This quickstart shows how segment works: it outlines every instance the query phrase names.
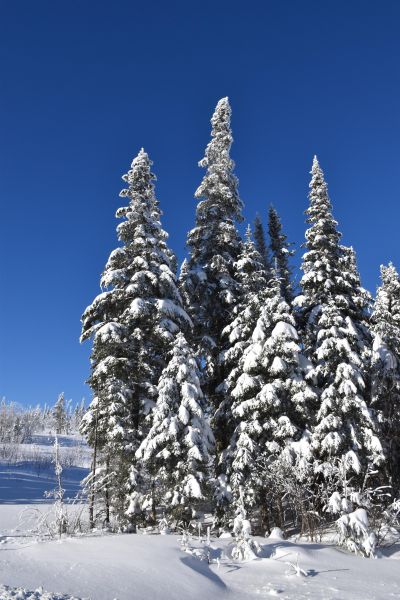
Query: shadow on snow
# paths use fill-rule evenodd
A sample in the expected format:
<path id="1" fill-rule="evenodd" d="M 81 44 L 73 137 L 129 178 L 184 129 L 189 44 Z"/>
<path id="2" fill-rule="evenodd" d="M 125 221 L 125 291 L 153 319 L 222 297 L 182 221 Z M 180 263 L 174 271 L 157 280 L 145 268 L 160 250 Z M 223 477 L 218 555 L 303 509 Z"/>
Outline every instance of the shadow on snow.
<path id="1" fill-rule="evenodd" d="M 39 469 L 32 463 L 26 462 L 9 465 L 0 464 L 0 504 L 26 504 L 41 503 L 45 504 L 54 502 L 54 497 L 46 498 L 45 493 L 53 490 L 56 486 L 56 482 L 53 465 L 43 466 Z M 87 469 L 80 467 L 64 467 L 62 474 L 62 484 L 65 491 L 64 498 L 66 500 L 73 499 L 81 489 L 80 483 L 88 473 Z"/>

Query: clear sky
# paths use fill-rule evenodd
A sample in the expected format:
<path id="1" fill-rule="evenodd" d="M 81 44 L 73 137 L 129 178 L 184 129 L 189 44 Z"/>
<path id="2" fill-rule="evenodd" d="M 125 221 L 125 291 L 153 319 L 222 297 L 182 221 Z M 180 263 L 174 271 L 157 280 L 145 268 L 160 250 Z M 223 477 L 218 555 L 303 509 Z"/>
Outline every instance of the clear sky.
<path id="1" fill-rule="evenodd" d="M 151 156 L 158 179 L 157 194 L 164 212 L 163 224 L 170 234 L 170 244 L 180 258 L 184 257 L 186 232 L 194 223 L 195 202 L 192 196 L 203 174 L 197 166 L 209 138 L 211 114 L 220 96 L 230 96 L 235 143 L 232 149 L 247 221 L 273 203 L 280 213 L 289 238 L 296 243 L 300 261 L 311 160 L 316 152 L 325 173 L 344 243 L 355 245 L 364 286 L 374 293 L 379 277 L 379 264 L 392 260 L 400 266 L 399 230 L 400 172 L 400 1 L 317 0 L 203 0 L 107 1 L 0 0 L 0 195 L 1 199 L 0 394 L 21 403 L 54 403 L 59 391 L 76 401 L 91 391 L 83 384 L 89 372 L 89 344 L 79 345 L 80 315 L 99 290 L 99 277 L 110 251 L 117 245 L 114 213 L 120 202 L 121 177 L 142 145 Z"/>

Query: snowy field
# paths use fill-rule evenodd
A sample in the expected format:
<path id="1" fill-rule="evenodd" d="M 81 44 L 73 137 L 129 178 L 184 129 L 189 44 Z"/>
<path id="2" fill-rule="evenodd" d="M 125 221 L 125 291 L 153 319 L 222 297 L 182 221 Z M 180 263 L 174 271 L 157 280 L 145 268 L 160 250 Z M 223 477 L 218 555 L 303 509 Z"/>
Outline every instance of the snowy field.
<path id="1" fill-rule="evenodd" d="M 375 560 L 365 559 L 348 554 L 332 545 L 290 541 L 277 538 L 257 538 L 262 550 L 258 559 L 246 562 L 235 562 L 230 555 L 232 540 L 211 538 L 210 547 L 205 539 L 190 538 L 185 546 L 178 535 L 84 534 L 60 540 L 48 540 L 34 531 L 38 521 L 52 512 L 52 500 L 44 497 L 44 492 L 51 490 L 55 483 L 51 461 L 53 437 L 38 435 L 33 444 L 21 449 L 22 463 L 0 464 L 0 600 L 46 599 L 135 600 L 197 600 L 230 598 L 234 600 L 276 597 L 291 600 L 379 600 L 400 598 L 400 545 L 385 549 L 385 557 Z M 80 439 L 63 435 L 60 439 L 66 465 L 63 472 L 67 498 L 73 498 L 79 489 L 79 482 L 87 471 L 89 456 Z M 86 514 L 86 507 L 76 503 L 67 510 Z"/>
<path id="2" fill-rule="evenodd" d="M 31 444 L 20 444 L 15 451 L 9 452 L 11 459 L 0 462 L 0 505 L 7 504 L 49 504 L 52 500 L 45 497 L 45 493 L 52 490 L 55 485 L 55 480 L 53 459 L 54 451 L 54 435 L 34 435 Z M 60 457 L 63 467 L 63 485 L 66 499 L 72 499 L 79 493 L 81 480 L 86 476 L 90 462 L 89 449 L 78 436 L 58 436 L 60 447 Z"/>

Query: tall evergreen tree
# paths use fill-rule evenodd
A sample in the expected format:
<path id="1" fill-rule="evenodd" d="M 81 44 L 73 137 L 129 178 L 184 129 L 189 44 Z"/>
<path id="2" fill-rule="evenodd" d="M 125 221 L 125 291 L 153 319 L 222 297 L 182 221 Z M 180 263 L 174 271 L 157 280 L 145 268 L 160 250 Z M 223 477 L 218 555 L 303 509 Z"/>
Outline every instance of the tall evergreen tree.
<path id="1" fill-rule="evenodd" d="M 374 337 L 372 361 L 372 405 L 378 412 L 380 419 L 380 425 L 385 452 L 387 456 L 387 475 L 396 495 L 400 490 L 400 332 L 400 279 L 397 270 L 390 262 L 388 266 L 381 266 L 381 285 L 378 289 L 371 319 L 373 333 Z"/>
<path id="2" fill-rule="evenodd" d="M 223 98 L 218 103 L 211 120 L 212 125 L 211 140 L 206 149 L 205 156 L 198 164 L 207 170 L 203 180 L 195 194 L 199 201 L 196 213 L 196 227 L 189 232 L 187 242 L 190 253 L 188 261 L 184 264 L 181 276 L 181 288 L 187 310 L 194 324 L 193 337 L 196 352 L 202 371 L 202 383 L 207 397 L 217 408 L 218 400 L 215 390 L 224 378 L 219 361 L 221 333 L 230 321 L 233 308 L 237 301 L 239 290 L 234 274 L 234 265 L 241 248 L 241 242 L 236 223 L 242 220 L 242 204 L 238 191 L 238 181 L 233 172 L 234 163 L 230 157 L 230 150 L 233 139 L 230 126 L 231 112 L 228 98 Z M 220 450 L 221 444 L 217 430 L 217 443 Z"/>
<path id="3" fill-rule="evenodd" d="M 268 226 L 270 241 L 270 246 L 273 266 L 277 273 L 281 284 L 281 294 L 289 305 L 292 303 L 294 296 L 292 276 L 292 269 L 289 263 L 289 258 L 294 254 L 294 250 L 290 250 L 290 245 L 287 241 L 287 237 L 283 232 L 280 218 L 275 208 L 271 205 L 269 209 L 268 218 Z"/>
<path id="4" fill-rule="evenodd" d="M 269 282 L 267 297 L 263 304 L 250 343 L 241 357 L 237 370 L 236 384 L 232 392 L 233 399 L 232 412 L 236 426 L 229 451 L 231 462 L 228 471 L 230 483 L 236 503 L 243 501 L 247 510 L 264 505 L 267 492 L 260 463 L 271 466 L 283 453 L 292 441 L 300 437 L 307 422 L 309 413 L 316 400 L 315 393 L 306 382 L 303 373 L 299 339 L 294 319 L 289 306 L 281 295 L 279 279 L 275 276 Z"/>
<path id="5" fill-rule="evenodd" d="M 181 298 L 176 286 L 173 255 L 167 245 L 167 235 L 160 225 L 161 212 L 155 196 L 150 158 L 142 149 L 132 163 L 131 170 L 122 178 L 128 185 L 119 195 L 130 200 L 128 205 L 117 210 L 116 217 L 125 219 L 116 227 L 121 245 L 111 253 L 100 283 L 105 289 L 84 312 L 81 340 L 93 338 L 93 348 L 91 357 L 92 369 L 89 383 L 95 395 L 81 427 L 92 446 L 96 444 L 99 463 L 107 463 L 109 479 L 113 484 L 112 506 L 121 523 L 128 522 L 134 528 L 135 516 L 135 504 L 132 500 L 136 493 L 137 478 L 135 453 L 147 431 L 146 416 L 154 405 L 157 394 L 156 384 L 166 361 L 166 355 L 176 334 L 190 325 L 190 319 L 182 307 Z"/>
<path id="6" fill-rule="evenodd" d="M 296 304 L 301 306 L 306 351 L 314 366 L 314 378 L 321 392 L 319 409 L 315 420 L 312 441 L 320 472 L 328 472 L 335 458 L 344 461 L 347 471 L 361 480 L 370 467 L 381 464 L 383 460 L 381 444 L 376 435 L 377 427 L 373 412 L 368 405 L 368 370 L 364 361 L 370 342 L 366 325 L 366 300 L 361 289 L 353 251 L 339 245 L 341 235 L 337 230 L 337 224 L 332 215 L 332 209 L 323 173 L 315 156 L 311 173 L 310 194 L 310 205 L 306 212 L 310 226 L 306 233 L 306 252 L 303 258 L 303 276 L 301 282 L 303 295 L 296 299 Z"/>
<path id="7" fill-rule="evenodd" d="M 270 273 L 266 271 L 265 263 L 263 258 L 256 248 L 251 236 L 251 230 L 249 225 L 246 232 L 246 238 L 234 267 L 234 276 L 239 285 L 240 293 L 237 303 L 232 312 L 233 319 L 225 328 L 222 333 L 222 337 L 224 350 L 220 353 L 220 359 L 223 371 L 227 376 L 217 390 L 220 395 L 220 401 L 214 417 L 214 427 L 221 432 L 223 424 L 225 437 L 221 442 L 223 449 L 218 458 L 217 472 L 218 476 L 216 494 L 219 516 L 223 516 L 230 498 L 226 485 L 226 474 L 231 457 L 229 455 L 229 446 L 235 425 L 231 410 L 233 399 L 231 395 L 241 371 L 239 367 L 240 361 L 247 347 L 251 344 L 253 332 L 267 296 L 267 289 Z"/>
<path id="8" fill-rule="evenodd" d="M 254 221 L 253 235 L 254 235 L 255 246 L 257 250 L 261 256 L 264 262 L 264 266 L 266 271 L 271 275 L 272 267 L 271 260 L 268 246 L 266 241 L 263 223 L 259 215 L 257 214 Z"/>
<path id="9" fill-rule="evenodd" d="M 185 507 L 193 509 L 206 498 L 210 473 L 213 436 L 207 420 L 204 397 L 200 386 L 199 373 L 194 355 L 183 334 L 178 334 L 171 352 L 171 358 L 161 375 L 158 387 L 158 399 L 153 412 L 152 427 L 137 452 L 137 457 L 142 460 L 155 479 L 155 484 L 158 490 L 159 501 L 166 506 L 168 511 L 176 512 Z"/>
<path id="10" fill-rule="evenodd" d="M 67 415 L 65 398 L 64 393 L 61 393 L 58 398 L 53 408 L 52 412 L 55 428 L 56 434 L 66 433 L 67 419 Z"/>

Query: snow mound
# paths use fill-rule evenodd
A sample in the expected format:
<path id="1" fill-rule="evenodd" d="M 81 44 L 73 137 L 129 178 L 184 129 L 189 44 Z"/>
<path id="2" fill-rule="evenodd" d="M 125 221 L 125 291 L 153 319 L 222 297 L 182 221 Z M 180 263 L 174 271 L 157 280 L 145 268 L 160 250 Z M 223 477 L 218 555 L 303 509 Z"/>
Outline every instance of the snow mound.
<path id="1" fill-rule="evenodd" d="M 285 540 L 285 537 L 281 528 L 277 527 L 273 527 L 268 537 L 272 539 L 283 540 Z"/>
<path id="2" fill-rule="evenodd" d="M 29 591 L 23 588 L 12 588 L 8 586 L 0 585 L 0 596 L 1 600 L 81 600 L 78 598 L 73 596 L 56 594 L 45 592 L 41 587 L 34 591 Z"/>

